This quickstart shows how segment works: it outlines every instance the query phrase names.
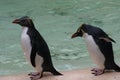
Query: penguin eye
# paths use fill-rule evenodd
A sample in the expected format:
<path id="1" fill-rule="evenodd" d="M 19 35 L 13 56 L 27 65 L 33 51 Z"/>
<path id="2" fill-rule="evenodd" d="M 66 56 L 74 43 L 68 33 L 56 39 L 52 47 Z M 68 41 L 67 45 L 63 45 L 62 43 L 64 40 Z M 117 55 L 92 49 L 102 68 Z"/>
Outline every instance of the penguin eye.
<path id="1" fill-rule="evenodd" d="M 80 31 L 81 30 L 76 31 L 79 33 Z"/>
<path id="2" fill-rule="evenodd" d="M 28 24 L 28 22 L 24 19 L 20 21 L 20 24 L 23 26 L 27 26 Z"/>
<path id="3" fill-rule="evenodd" d="M 25 20 L 21 20 L 21 22 L 25 22 Z"/>

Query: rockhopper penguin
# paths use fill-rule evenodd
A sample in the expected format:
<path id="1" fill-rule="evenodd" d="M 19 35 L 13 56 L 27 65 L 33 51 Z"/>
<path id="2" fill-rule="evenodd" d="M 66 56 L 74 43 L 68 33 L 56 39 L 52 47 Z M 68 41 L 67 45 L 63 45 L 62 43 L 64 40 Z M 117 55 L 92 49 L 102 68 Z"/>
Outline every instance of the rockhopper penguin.
<path id="1" fill-rule="evenodd" d="M 34 72 L 29 74 L 31 79 L 32 80 L 36 80 L 42 77 L 43 76 L 43 72 L 50 72 L 54 75 L 63 75 L 57 71 L 56 70 L 53 66 L 50 53 L 47 43 L 45 41 L 38 31 L 36 29 L 33 23 L 32 19 L 31 19 L 27 16 L 23 16 L 25 17 L 22 17 L 13 21 L 13 23 L 18 24 L 22 26 L 21 42 L 21 43 L 24 54 L 27 60 L 37 71 L 38 72 Z"/>
<path id="2" fill-rule="evenodd" d="M 88 52 L 89 52 L 91 57 L 93 60 L 98 66 L 98 68 L 96 68 L 92 69 L 93 73 L 91 73 L 95 75 L 95 76 L 103 74 L 105 70 L 114 70 L 118 72 L 120 72 L 120 67 L 115 63 L 114 58 L 113 51 L 112 42 L 116 43 L 115 42 L 112 38 L 111 38 L 101 29 L 100 28 L 85 24 L 83 24 L 78 28 L 77 32 L 72 35 L 72 38 L 79 37 L 77 36 L 82 37 L 86 40 L 85 41 L 87 46 Z"/>

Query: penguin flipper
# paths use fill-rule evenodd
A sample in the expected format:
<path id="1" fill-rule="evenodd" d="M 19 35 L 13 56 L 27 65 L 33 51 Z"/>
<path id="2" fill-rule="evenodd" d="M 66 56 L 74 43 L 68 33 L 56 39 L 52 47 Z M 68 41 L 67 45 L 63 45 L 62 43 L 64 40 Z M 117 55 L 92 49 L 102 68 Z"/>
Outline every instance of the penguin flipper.
<path id="1" fill-rule="evenodd" d="M 35 67 L 36 67 L 35 62 L 36 52 L 37 52 L 35 47 L 32 47 L 30 58 L 32 66 Z"/>
<path id="2" fill-rule="evenodd" d="M 109 38 L 112 42 L 116 43 L 116 41 L 109 37 Z"/>
<path id="3" fill-rule="evenodd" d="M 116 43 L 112 38 L 108 37 L 101 37 L 98 39 L 102 39 L 107 42 L 112 42 Z"/>

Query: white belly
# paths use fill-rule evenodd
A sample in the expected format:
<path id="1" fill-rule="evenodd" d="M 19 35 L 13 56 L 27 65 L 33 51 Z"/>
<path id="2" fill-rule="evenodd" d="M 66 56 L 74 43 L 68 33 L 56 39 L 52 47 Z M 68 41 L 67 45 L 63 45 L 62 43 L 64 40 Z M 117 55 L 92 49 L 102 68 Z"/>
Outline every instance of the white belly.
<path id="1" fill-rule="evenodd" d="M 88 49 L 88 53 L 89 52 L 91 57 L 96 64 L 97 64 L 99 68 L 104 69 L 105 65 L 104 67 L 105 58 L 103 54 L 101 52 L 99 48 L 94 41 L 92 36 L 87 34 L 86 32 L 84 35 L 85 41 Z"/>
<path id="2" fill-rule="evenodd" d="M 32 47 L 31 48 L 30 38 L 27 34 L 28 28 L 27 27 L 23 27 L 22 29 L 21 42 L 22 48 L 27 61 L 31 64 L 30 55 L 31 55 L 31 51 Z M 36 53 L 35 62 L 36 66 L 35 69 L 39 72 L 41 72 L 42 68 L 41 66 L 43 62 L 43 58 L 37 54 Z"/>
<path id="3" fill-rule="evenodd" d="M 27 61 L 31 63 L 30 60 L 31 49 L 33 49 L 31 47 L 30 40 L 29 36 L 27 34 L 28 28 L 27 27 L 23 27 L 22 29 L 21 42 L 22 48 Z"/>

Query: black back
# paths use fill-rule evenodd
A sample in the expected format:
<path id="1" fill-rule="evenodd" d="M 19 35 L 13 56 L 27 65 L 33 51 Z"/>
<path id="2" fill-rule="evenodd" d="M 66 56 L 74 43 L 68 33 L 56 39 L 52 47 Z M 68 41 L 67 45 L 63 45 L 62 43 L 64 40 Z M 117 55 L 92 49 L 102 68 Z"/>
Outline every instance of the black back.
<path id="1" fill-rule="evenodd" d="M 47 71 L 53 73 L 55 75 L 63 75 L 57 71 L 56 70 L 53 65 L 52 62 L 50 52 L 47 44 L 43 38 L 38 31 L 34 28 L 31 28 L 31 26 L 28 30 L 27 34 L 30 36 L 31 44 L 32 48 L 31 53 L 31 57 L 30 55 L 31 59 L 31 62 L 34 67 L 36 66 L 35 61 L 36 54 L 37 54 L 42 57 L 43 57 L 43 65 L 42 63 L 43 71 L 41 72 Z"/>
<path id="2" fill-rule="evenodd" d="M 89 25 L 84 24 L 81 28 L 82 29 L 90 35 L 91 35 L 95 38 L 98 39 L 102 37 L 107 38 L 114 42 L 116 42 L 111 38 L 101 29 L 100 28 Z"/>
<path id="3" fill-rule="evenodd" d="M 31 52 L 31 61 L 33 66 L 35 67 L 35 61 L 32 61 L 36 59 L 35 58 L 36 54 L 35 56 L 36 53 L 42 57 L 43 57 L 44 61 L 46 61 L 46 64 L 50 66 L 52 65 L 51 60 L 50 52 L 48 46 L 45 41 L 39 33 L 35 28 L 33 29 L 34 28 L 29 28 L 27 33 L 30 37 L 31 40 L 32 50 L 30 50 L 34 52 Z"/>

